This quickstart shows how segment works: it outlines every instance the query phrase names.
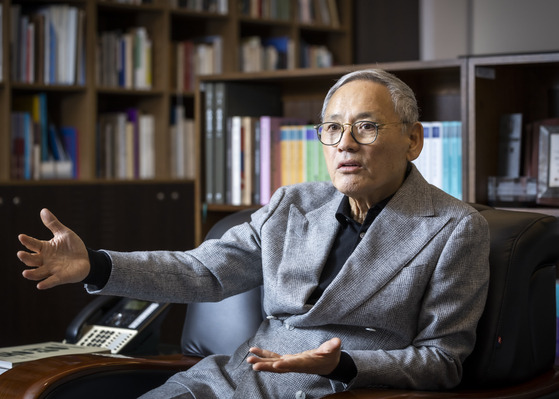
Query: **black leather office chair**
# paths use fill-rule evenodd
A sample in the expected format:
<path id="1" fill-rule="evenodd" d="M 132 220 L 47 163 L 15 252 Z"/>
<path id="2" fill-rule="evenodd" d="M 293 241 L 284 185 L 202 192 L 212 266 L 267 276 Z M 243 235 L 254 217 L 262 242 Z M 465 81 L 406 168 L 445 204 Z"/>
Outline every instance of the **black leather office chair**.
<path id="1" fill-rule="evenodd" d="M 491 276 L 489 294 L 484 313 L 478 327 L 478 339 L 474 351 L 464 364 L 464 378 L 460 387 L 452 391 L 436 392 L 360 389 L 328 396 L 337 399 L 352 398 L 559 398 L 559 372 L 554 369 L 556 333 L 555 290 L 556 273 L 555 265 L 559 257 L 559 224 L 555 218 L 537 213 L 500 210 L 481 205 L 474 205 L 489 222 L 491 233 L 491 251 L 490 258 Z M 131 398 L 160 384 L 173 373 L 191 366 L 201 357 L 214 352 L 230 353 L 256 329 L 262 317 L 260 291 L 257 289 L 216 304 L 195 304 L 188 307 L 182 343 L 183 350 L 192 356 L 180 356 L 164 359 L 127 359 L 88 355 L 76 356 L 61 356 L 23 364 L 0 376 L 0 398 L 78 398 L 99 397 Z M 210 233 L 208 237 L 218 237 L 231 226 L 248 220 L 251 211 L 243 211 L 222 220 Z M 241 327 L 232 333 L 234 325 Z"/>

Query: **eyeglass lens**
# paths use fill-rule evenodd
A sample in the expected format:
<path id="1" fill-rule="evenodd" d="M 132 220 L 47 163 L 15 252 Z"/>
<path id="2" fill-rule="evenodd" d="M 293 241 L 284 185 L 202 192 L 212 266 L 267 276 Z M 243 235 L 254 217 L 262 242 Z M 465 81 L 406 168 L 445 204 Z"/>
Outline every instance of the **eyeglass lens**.
<path id="1" fill-rule="evenodd" d="M 337 144 L 341 139 L 344 130 L 344 126 L 350 126 L 350 131 L 354 139 L 361 144 L 369 144 L 375 141 L 378 131 L 376 123 L 368 121 L 358 121 L 351 124 L 342 124 L 334 122 L 328 122 L 318 125 L 317 128 L 319 139 L 323 144 L 330 145 Z"/>

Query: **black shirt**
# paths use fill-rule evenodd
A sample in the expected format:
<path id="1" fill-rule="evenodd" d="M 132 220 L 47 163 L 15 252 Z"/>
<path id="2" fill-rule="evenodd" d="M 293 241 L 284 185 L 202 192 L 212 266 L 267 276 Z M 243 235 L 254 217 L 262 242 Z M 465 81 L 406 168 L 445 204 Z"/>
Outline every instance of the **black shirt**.
<path id="1" fill-rule="evenodd" d="M 351 211 L 348 197 L 344 196 L 335 215 L 340 225 L 340 230 L 338 233 L 321 275 L 320 281 L 318 286 L 309 298 L 308 303 L 315 304 L 322 294 L 328 285 L 332 282 L 356 247 L 362 239 L 368 229 L 387 203 L 393 197 L 391 196 L 371 207 L 368 211 L 363 224 L 360 224 L 351 217 Z"/>

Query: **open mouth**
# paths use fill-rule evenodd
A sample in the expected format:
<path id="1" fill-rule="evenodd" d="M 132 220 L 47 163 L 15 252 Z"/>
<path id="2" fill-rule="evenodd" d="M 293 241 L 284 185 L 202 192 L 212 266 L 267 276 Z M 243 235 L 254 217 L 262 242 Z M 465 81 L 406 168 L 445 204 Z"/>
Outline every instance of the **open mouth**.
<path id="1" fill-rule="evenodd" d="M 348 161 L 343 161 L 338 164 L 338 169 L 342 169 L 347 170 L 359 168 L 361 167 L 361 164 L 359 162 L 351 160 L 346 160 Z"/>

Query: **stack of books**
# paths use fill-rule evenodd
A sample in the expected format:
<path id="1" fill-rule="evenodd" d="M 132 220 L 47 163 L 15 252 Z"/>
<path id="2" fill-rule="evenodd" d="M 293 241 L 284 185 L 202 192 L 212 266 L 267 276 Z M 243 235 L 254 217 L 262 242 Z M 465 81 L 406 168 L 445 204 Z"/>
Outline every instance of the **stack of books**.
<path id="1" fill-rule="evenodd" d="M 263 19 L 280 20 L 284 21 L 289 20 L 291 13 L 291 1 L 279 0 L 239 0 L 239 9 L 242 15 L 258 19 Z"/>
<path id="2" fill-rule="evenodd" d="M 41 93 L 34 95 L 26 95 L 14 97 L 13 110 L 11 114 L 11 178 L 16 180 L 45 179 L 75 179 L 79 177 L 79 134 L 77 128 L 70 126 L 63 126 L 59 128 L 49 121 L 47 117 L 47 97 L 45 93 Z"/>
<path id="3" fill-rule="evenodd" d="M 176 59 L 174 63 L 175 71 L 175 86 L 178 92 L 188 92 L 195 90 L 195 80 L 198 75 L 217 74 L 222 73 L 223 67 L 223 50 L 222 37 L 218 35 L 210 35 L 174 43 L 174 54 Z"/>
<path id="4" fill-rule="evenodd" d="M 228 0 L 170 0 L 171 6 L 179 8 L 183 8 L 191 11 L 204 12 L 212 12 L 222 14 L 228 14 Z"/>
<path id="5" fill-rule="evenodd" d="M 100 85 L 111 87 L 116 87 L 140 89 L 150 89 L 152 86 L 152 42 L 145 27 L 138 27 L 127 30 L 127 32 L 115 31 L 101 32 L 98 48 L 97 66 L 96 70 L 98 74 L 97 79 Z"/>
<path id="6" fill-rule="evenodd" d="M 123 112 L 104 113 L 99 115 L 97 145 L 97 177 L 109 179 L 151 179 L 155 177 L 155 119 L 153 115 L 142 113 L 138 108 L 130 108 Z"/>
<path id="7" fill-rule="evenodd" d="M 267 70 L 291 69 L 295 68 L 295 53 L 293 41 L 287 37 L 276 37 L 262 38 L 259 36 L 249 36 L 242 40 L 240 49 L 241 59 L 241 70 L 244 72 L 257 72 Z"/>
<path id="8" fill-rule="evenodd" d="M 461 135 L 462 125 L 460 121 L 435 121 L 433 122 L 422 122 L 424 129 L 424 142 L 423 149 L 420 155 L 414 162 L 419 170 L 428 182 L 436 186 L 451 195 L 462 200 L 462 133 Z"/>
<path id="9" fill-rule="evenodd" d="M 194 119 L 185 116 L 185 106 L 178 104 L 173 107 L 170 126 L 170 148 L 169 148 L 171 168 L 171 177 L 179 179 L 194 179 L 196 171 L 196 157 L 197 149 L 195 143 L 195 128 Z"/>
<path id="10" fill-rule="evenodd" d="M 11 65 L 12 79 L 17 82 L 68 85 L 79 84 L 83 85 L 85 81 L 85 15 L 83 10 L 69 5 L 52 5 L 30 8 L 22 8 L 22 4 L 13 4 L 10 9 L 11 31 Z"/>

